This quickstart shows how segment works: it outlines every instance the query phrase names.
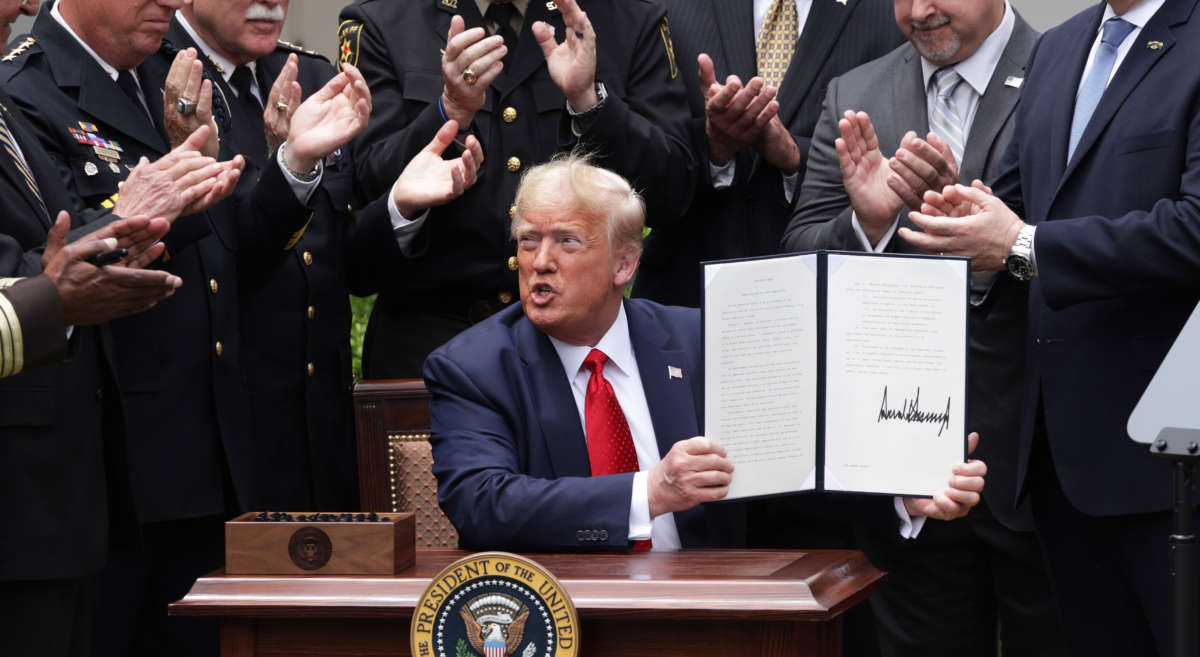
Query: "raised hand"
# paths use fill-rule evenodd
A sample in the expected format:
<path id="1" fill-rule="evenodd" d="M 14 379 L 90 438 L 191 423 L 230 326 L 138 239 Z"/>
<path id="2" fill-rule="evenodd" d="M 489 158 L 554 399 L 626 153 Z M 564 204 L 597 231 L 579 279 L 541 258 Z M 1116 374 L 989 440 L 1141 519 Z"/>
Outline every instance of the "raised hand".
<path id="1" fill-rule="evenodd" d="M 600 102 L 595 89 L 596 54 L 596 34 L 585 12 L 580 9 L 576 0 L 562 0 L 557 3 L 565 25 L 565 40 L 558 44 L 551 26 L 543 22 L 537 22 L 532 26 L 533 34 L 546 57 L 548 71 L 552 79 L 566 97 L 572 109 L 577 112 L 587 111 Z"/>
<path id="2" fill-rule="evenodd" d="M 212 115 L 212 82 L 203 79 L 203 64 L 193 47 L 178 52 L 168 73 L 164 88 L 164 123 L 172 149 L 178 147 L 201 126 L 209 126 L 211 130 L 204 144 L 198 149 L 203 154 L 213 158 L 218 157 L 219 147 L 217 127 Z M 197 104 L 193 114 L 185 115 L 179 111 L 178 103 L 180 99 Z"/>
<path id="3" fill-rule="evenodd" d="M 452 120 L 444 124 L 431 142 L 406 165 L 393 188 L 393 200 L 404 217 L 412 219 L 428 208 L 445 204 L 460 196 L 474 184 L 483 155 L 479 141 L 472 135 L 467 136 L 465 143 L 467 147 L 459 158 L 448 160 L 442 159 L 442 153 L 453 142 L 458 129 L 457 123 Z"/>
<path id="4" fill-rule="evenodd" d="M 359 70 L 350 64 L 343 64 L 343 70 L 301 104 L 292 117 L 287 140 L 283 150 L 284 163 L 291 171 L 302 172 L 311 171 L 317 163 L 347 143 L 366 126 L 371 110 L 371 94 Z"/>
<path id="5" fill-rule="evenodd" d="M 283 68 L 270 89 L 264 111 L 264 122 L 268 152 L 273 153 L 289 138 L 291 120 L 302 101 L 302 89 L 297 81 L 298 71 L 298 56 L 293 52 L 288 58 Z M 281 110 L 280 103 L 285 109 Z"/>
<path id="6" fill-rule="evenodd" d="M 150 163 L 144 156 L 121 185 L 114 213 L 122 217 L 160 218 L 170 223 L 182 215 L 201 212 L 231 193 L 243 167 L 243 159 L 239 156 L 228 162 L 220 162 L 199 152 L 208 139 L 211 130 L 210 126 L 201 126 L 182 143 L 160 159 Z"/>
<path id="7" fill-rule="evenodd" d="M 115 222 L 71 244 L 65 244 L 71 217 L 63 210 L 48 235 L 42 262 L 44 274 L 55 284 L 62 302 L 66 321 L 69 325 L 91 325 L 147 310 L 171 295 L 182 283 L 180 278 L 163 271 L 144 270 L 130 266 L 130 260 L 122 265 L 93 266 L 86 259 L 117 248 L 136 247 L 134 243 L 116 236 L 164 234 L 167 228 L 161 219 L 153 229 L 151 220 L 140 218 Z M 154 257 L 161 253 L 162 245 L 158 244 L 150 253 L 155 252 Z"/>
<path id="8" fill-rule="evenodd" d="M 987 468 L 983 461 L 971 460 L 965 463 L 955 464 L 945 489 L 930 498 L 904 498 L 904 504 L 910 516 L 921 516 L 946 521 L 952 520 L 965 516 L 980 500 Z M 979 439 L 978 433 L 972 432 L 968 437 L 968 454 L 974 451 Z"/>
<path id="9" fill-rule="evenodd" d="M 508 51 L 501 35 L 488 36 L 482 27 L 467 29 L 461 15 L 452 17 L 446 45 L 441 62 L 444 80 L 442 99 L 445 115 L 466 129 L 471 123 L 476 112 L 483 106 L 489 85 L 497 78 L 503 69 L 502 59 Z"/>
<path id="10" fill-rule="evenodd" d="M 925 140 L 920 139 L 915 132 L 910 131 L 904 137 L 895 155 L 889 162 L 890 168 L 896 175 L 889 179 L 889 186 L 911 210 L 920 210 L 924 193 L 931 190 L 937 191 L 959 182 L 958 165 L 948 144 L 931 131 Z"/>
<path id="11" fill-rule="evenodd" d="M 846 191 L 859 222 L 869 241 L 874 245 L 884 236 L 904 206 L 903 200 L 894 192 L 890 179 L 896 177 L 880 150 L 877 135 L 870 117 L 864 112 L 847 111 L 838 124 L 841 135 L 835 142 L 836 149 Z"/>

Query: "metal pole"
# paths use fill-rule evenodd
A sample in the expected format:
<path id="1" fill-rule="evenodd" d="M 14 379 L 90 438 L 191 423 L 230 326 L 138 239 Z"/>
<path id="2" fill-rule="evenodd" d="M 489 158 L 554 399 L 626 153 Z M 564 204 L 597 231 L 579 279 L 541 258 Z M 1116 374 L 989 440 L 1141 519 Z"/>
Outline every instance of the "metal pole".
<path id="1" fill-rule="evenodd" d="M 1174 460 L 1174 494 L 1173 529 L 1170 539 L 1171 608 L 1174 655 L 1178 657 L 1194 657 L 1198 656 L 1197 625 L 1200 621 L 1197 591 L 1197 544 L 1193 526 L 1194 514 L 1192 495 L 1192 485 L 1196 472 L 1196 462 L 1194 458 L 1185 457 Z"/>

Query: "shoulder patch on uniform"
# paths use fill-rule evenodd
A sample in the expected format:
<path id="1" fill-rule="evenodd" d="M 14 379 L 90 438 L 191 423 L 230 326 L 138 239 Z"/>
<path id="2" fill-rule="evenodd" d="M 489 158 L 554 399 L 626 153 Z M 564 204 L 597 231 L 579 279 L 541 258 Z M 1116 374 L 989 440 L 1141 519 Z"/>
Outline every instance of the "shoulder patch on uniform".
<path id="1" fill-rule="evenodd" d="M 281 49 L 292 52 L 318 58 L 326 61 L 326 62 L 330 61 L 324 55 L 317 51 L 305 48 L 302 46 L 290 42 L 279 40 L 277 43 L 277 49 Z"/>
<path id="2" fill-rule="evenodd" d="M 671 37 L 668 18 L 664 16 L 660 28 L 660 35 L 664 44 L 668 60 L 669 73 L 671 79 L 677 78 L 679 71 L 672 39 Z"/>
<path id="3" fill-rule="evenodd" d="M 31 36 L 26 38 L 19 44 L 5 55 L 0 61 L 7 62 L 15 61 L 19 57 L 27 52 L 32 46 L 36 44 L 36 39 Z"/>
<path id="4" fill-rule="evenodd" d="M 357 20 L 347 20 L 340 23 L 338 30 L 339 56 L 339 64 L 350 64 L 357 67 L 363 23 Z"/>

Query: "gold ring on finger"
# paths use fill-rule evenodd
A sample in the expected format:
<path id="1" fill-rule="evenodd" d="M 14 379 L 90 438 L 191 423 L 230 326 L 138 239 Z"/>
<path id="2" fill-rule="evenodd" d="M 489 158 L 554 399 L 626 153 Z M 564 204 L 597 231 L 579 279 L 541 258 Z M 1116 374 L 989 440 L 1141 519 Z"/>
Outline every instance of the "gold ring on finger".
<path id="1" fill-rule="evenodd" d="M 289 105 L 281 100 L 277 100 L 275 104 L 275 108 L 280 112 L 285 113 L 289 110 Z"/>
<path id="2" fill-rule="evenodd" d="M 478 79 L 476 73 L 469 68 L 466 68 L 462 74 L 462 78 L 464 82 L 469 85 L 475 85 Z"/>

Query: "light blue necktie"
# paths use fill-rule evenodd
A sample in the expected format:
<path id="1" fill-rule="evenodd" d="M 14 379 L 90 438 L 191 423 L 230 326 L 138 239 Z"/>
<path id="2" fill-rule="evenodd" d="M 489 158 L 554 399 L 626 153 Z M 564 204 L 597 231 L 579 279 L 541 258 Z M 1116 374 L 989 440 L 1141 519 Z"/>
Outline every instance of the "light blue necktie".
<path id="1" fill-rule="evenodd" d="M 1072 158 L 1079 141 L 1103 95 L 1116 60 L 1119 47 L 1136 26 L 1120 18 L 1114 17 L 1105 22 L 1100 44 L 1097 50 L 1092 67 L 1086 79 L 1082 83 L 1076 103 L 1070 137 L 1068 156 L 1068 162 Z"/>

